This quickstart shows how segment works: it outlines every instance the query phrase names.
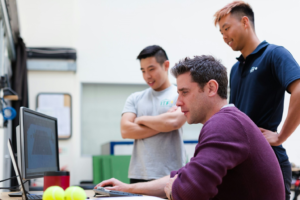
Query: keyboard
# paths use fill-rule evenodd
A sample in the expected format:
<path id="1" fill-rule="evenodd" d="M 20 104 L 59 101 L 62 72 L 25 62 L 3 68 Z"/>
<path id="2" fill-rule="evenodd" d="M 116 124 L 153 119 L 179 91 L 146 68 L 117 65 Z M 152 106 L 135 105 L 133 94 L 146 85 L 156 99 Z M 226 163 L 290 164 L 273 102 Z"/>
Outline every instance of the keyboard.
<path id="1" fill-rule="evenodd" d="M 42 196 L 44 195 L 39 195 L 27 194 L 27 198 L 30 200 L 34 199 L 35 200 L 42 200 Z"/>
<path id="2" fill-rule="evenodd" d="M 126 196 L 141 196 L 143 195 L 130 193 L 125 192 L 110 190 L 108 190 L 102 187 L 97 187 L 97 189 L 93 189 L 95 193 L 95 195 L 101 195 L 113 197 Z"/>

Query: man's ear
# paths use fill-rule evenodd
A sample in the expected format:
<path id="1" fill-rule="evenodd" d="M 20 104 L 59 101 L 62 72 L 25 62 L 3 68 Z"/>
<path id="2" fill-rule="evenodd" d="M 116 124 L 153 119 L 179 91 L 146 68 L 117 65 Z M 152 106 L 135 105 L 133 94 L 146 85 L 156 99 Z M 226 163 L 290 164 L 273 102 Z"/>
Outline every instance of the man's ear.
<path id="1" fill-rule="evenodd" d="M 206 84 L 208 91 L 208 96 L 209 96 L 211 97 L 216 95 L 218 90 L 219 86 L 218 82 L 215 80 L 213 79 L 207 82 L 209 83 Z"/>
<path id="2" fill-rule="evenodd" d="M 168 71 L 170 63 L 169 60 L 166 60 L 163 64 L 165 68 L 165 71 Z"/>
<path id="3" fill-rule="evenodd" d="M 244 28 L 248 29 L 251 28 L 251 25 L 248 17 L 247 16 L 243 16 L 241 20 L 242 24 L 243 24 Z"/>

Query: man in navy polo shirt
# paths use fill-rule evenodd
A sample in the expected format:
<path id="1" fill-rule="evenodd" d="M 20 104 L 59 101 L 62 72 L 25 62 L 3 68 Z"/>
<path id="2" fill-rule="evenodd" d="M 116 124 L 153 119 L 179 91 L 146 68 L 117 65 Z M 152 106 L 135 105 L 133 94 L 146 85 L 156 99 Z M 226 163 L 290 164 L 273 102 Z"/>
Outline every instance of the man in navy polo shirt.
<path id="1" fill-rule="evenodd" d="M 260 129 L 262 133 L 272 147 L 279 161 L 284 178 L 286 193 L 286 199 L 290 199 L 291 171 L 291 167 L 285 150 L 281 145 L 294 131 L 300 123 L 300 67 L 291 54 L 283 47 L 270 44 L 265 41 L 260 42 L 255 32 L 254 23 L 254 14 L 250 5 L 242 1 L 236 1 L 227 5 L 215 13 L 215 25 L 219 25 L 220 31 L 223 36 L 224 41 L 235 51 L 240 51 L 242 55 L 238 59 L 237 63 L 233 66 L 230 75 L 230 102 L 250 117 Z M 285 90 L 291 94 L 288 114 L 281 131 L 277 134 L 277 128 L 282 119 L 284 98 Z"/>

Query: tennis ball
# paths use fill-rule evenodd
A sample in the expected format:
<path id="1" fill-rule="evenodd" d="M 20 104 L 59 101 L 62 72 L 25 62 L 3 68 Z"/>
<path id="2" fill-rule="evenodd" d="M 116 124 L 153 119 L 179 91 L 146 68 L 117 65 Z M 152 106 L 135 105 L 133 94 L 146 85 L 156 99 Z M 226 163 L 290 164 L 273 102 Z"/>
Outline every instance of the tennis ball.
<path id="1" fill-rule="evenodd" d="M 80 187 L 76 186 L 70 186 L 72 187 L 68 187 L 65 191 L 65 200 L 85 200 L 86 198 L 86 194 L 84 190 Z"/>
<path id="2" fill-rule="evenodd" d="M 43 198 L 41 199 L 46 200 L 64 200 L 65 198 L 65 193 L 63 189 L 61 187 L 57 186 L 51 186 L 50 188 L 49 186 L 43 194 Z"/>

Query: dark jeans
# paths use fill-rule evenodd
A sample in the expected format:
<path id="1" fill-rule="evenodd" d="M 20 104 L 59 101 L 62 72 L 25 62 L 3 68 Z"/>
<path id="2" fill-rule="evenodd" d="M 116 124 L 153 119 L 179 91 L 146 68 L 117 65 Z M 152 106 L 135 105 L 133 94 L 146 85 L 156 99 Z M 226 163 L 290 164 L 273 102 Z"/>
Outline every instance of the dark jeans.
<path id="1" fill-rule="evenodd" d="M 137 179 L 130 179 L 130 184 L 142 182 L 148 182 L 152 180 Z"/>
<path id="2" fill-rule="evenodd" d="M 279 162 L 282 171 L 284 183 L 285 188 L 286 200 L 290 200 L 290 196 L 291 192 L 290 191 L 292 178 L 292 174 L 291 165 L 289 161 L 290 160 L 285 160 L 287 161 L 284 161 L 280 163 Z"/>

